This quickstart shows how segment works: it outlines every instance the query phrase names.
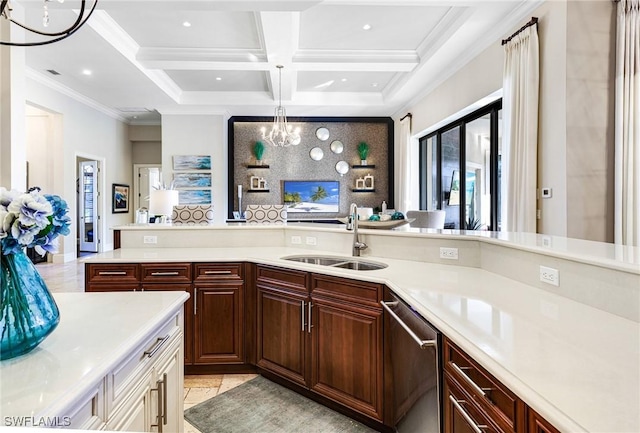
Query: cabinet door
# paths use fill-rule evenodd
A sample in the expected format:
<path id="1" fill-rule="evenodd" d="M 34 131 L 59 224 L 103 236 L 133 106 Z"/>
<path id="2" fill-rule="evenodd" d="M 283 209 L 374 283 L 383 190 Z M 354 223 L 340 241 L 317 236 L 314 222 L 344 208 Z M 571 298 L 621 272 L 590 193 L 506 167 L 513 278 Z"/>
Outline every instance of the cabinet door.
<path id="1" fill-rule="evenodd" d="M 194 288 L 194 328 L 195 333 L 194 344 L 194 364 L 239 364 L 244 363 L 243 312 L 243 283 L 230 282 L 225 284 L 207 285 L 198 284 Z"/>
<path id="2" fill-rule="evenodd" d="M 257 354 L 258 366 L 273 372 L 303 386 L 307 386 L 307 361 L 305 350 L 308 333 L 306 327 L 307 303 L 308 297 L 300 293 L 269 289 L 259 284 L 258 289 Z"/>
<path id="3" fill-rule="evenodd" d="M 151 431 L 151 413 L 152 409 L 151 394 L 151 380 L 152 382 L 151 372 L 149 372 L 132 391 L 120 407 L 109 419 L 107 423 L 107 430 L 112 431 L 145 432 Z"/>
<path id="4" fill-rule="evenodd" d="M 382 311 L 359 307 L 335 301 L 312 298 L 312 328 L 311 337 L 312 351 L 311 355 L 312 369 L 311 389 L 364 414 L 377 419 L 382 420 L 383 380 L 382 357 Z"/>
<path id="5" fill-rule="evenodd" d="M 507 433 L 494 425 L 488 420 L 487 416 L 472 403 L 470 397 L 462 392 L 461 390 L 449 376 L 445 374 L 443 399 L 444 413 L 444 433 Z"/>
<path id="6" fill-rule="evenodd" d="M 182 290 L 187 292 L 191 295 L 184 305 L 184 364 L 193 364 L 194 328 L 193 310 L 194 308 L 194 298 L 191 284 L 153 284 L 143 283 L 141 286 L 141 290 L 146 291 L 180 291 Z"/>
<path id="7" fill-rule="evenodd" d="M 528 413 L 528 417 L 529 421 L 528 430 L 529 433 L 559 433 L 559 431 L 532 409 L 529 408 Z"/>
<path id="8" fill-rule="evenodd" d="M 183 385 L 183 367 L 180 350 L 180 344 L 176 343 L 167 349 L 169 353 L 167 357 L 163 357 L 159 362 L 155 373 L 156 381 L 156 389 L 161 386 L 162 390 L 157 395 L 161 397 L 160 402 L 156 401 L 156 408 L 152 413 L 152 419 L 153 423 L 160 422 L 162 423 L 161 431 L 166 432 L 179 433 L 184 430 L 183 401 L 184 390 Z M 161 414 L 159 421 L 155 421 L 157 412 Z"/>

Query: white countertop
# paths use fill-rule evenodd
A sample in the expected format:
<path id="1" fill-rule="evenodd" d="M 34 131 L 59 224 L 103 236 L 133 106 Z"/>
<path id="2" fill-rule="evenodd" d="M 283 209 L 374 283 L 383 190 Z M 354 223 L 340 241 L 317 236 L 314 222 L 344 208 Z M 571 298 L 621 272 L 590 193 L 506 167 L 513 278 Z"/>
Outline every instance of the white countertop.
<path id="1" fill-rule="evenodd" d="M 390 230 L 359 229 L 364 234 L 400 237 L 404 236 L 413 237 L 464 240 L 472 240 L 505 246 L 531 252 L 625 271 L 640 274 L 640 248 L 593 241 L 532 233 L 496 232 L 489 231 L 445 230 L 412 228 L 407 225 Z M 302 228 L 313 231 L 345 233 L 345 228 L 344 224 L 310 223 L 299 223 L 279 225 L 236 223 L 203 225 L 140 224 L 130 224 L 113 227 L 112 230 L 129 231 L 156 231 L 187 230 L 191 231 L 228 230 L 245 230 L 249 228 L 253 230 L 294 230 Z"/>
<path id="2" fill-rule="evenodd" d="M 281 260 L 285 256 L 299 254 L 323 254 L 323 252 L 281 247 L 269 248 L 239 248 L 123 249 L 101 254 L 87 262 L 236 261 L 248 261 L 384 283 L 415 308 L 428 320 L 549 421 L 563 432 L 640 432 L 640 324 L 568 299 L 477 268 L 371 257 L 366 258 L 388 264 L 389 268 L 372 271 L 352 271 Z M 340 255 L 327 251 L 327 255 Z"/>
<path id="3" fill-rule="evenodd" d="M 62 411 L 87 392 L 119 362 L 122 358 L 139 344 L 160 324 L 176 314 L 188 298 L 188 294 L 184 292 L 147 292 L 125 293 L 109 292 L 105 293 L 57 293 L 53 294 L 60 311 L 60 322 L 56 329 L 34 350 L 22 356 L 0 362 L 0 420 L 5 416 L 25 416 L 29 417 L 52 416 L 67 416 Z"/>

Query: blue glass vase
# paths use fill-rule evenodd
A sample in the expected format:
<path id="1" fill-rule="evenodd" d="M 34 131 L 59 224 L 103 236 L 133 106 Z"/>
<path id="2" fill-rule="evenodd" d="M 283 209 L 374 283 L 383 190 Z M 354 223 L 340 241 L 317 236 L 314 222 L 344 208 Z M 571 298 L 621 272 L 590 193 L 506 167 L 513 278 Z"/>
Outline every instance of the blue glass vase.
<path id="1" fill-rule="evenodd" d="M 59 310 L 45 283 L 33 264 L 23 251 L 7 255 L 0 254 L 1 267 L 0 314 L 0 360 L 6 360 L 27 353 L 32 350 L 46 338 L 55 328 L 59 322 Z"/>

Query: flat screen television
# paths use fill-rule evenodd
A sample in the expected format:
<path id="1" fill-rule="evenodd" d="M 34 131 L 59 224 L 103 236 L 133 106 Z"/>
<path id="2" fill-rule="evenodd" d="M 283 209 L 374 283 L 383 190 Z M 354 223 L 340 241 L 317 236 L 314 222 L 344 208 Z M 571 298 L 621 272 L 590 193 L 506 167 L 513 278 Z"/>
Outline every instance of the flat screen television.
<path id="1" fill-rule="evenodd" d="M 283 183 L 283 201 L 287 208 L 287 213 L 339 213 L 339 200 L 340 185 L 338 181 L 309 181 L 285 180 Z"/>

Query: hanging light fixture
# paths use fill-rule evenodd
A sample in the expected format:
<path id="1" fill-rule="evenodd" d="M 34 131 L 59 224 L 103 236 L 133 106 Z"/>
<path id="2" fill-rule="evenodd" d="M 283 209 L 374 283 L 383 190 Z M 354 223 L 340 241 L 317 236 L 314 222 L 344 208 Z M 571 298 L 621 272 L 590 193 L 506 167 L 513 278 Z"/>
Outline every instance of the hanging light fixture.
<path id="1" fill-rule="evenodd" d="M 0 0 L 0 17 L 5 19 L 14 24 L 30 32 L 45 38 L 51 38 L 33 42 L 22 42 L 0 41 L 0 45 L 15 46 L 36 46 L 45 45 L 60 41 L 70 36 L 83 26 L 92 14 L 96 7 L 98 0 L 94 0 L 91 8 L 85 16 L 85 8 L 86 0 L 82 0 L 76 21 L 64 30 L 53 32 L 47 32 L 35 29 L 28 26 L 17 21 L 11 17 L 12 8 L 8 0 Z M 48 4 L 52 0 L 44 0 L 43 11 L 43 26 L 48 27 L 50 21 L 49 17 Z M 63 3 L 65 0 L 58 0 L 59 3 Z"/>
<path id="2" fill-rule="evenodd" d="M 292 127 L 288 125 L 285 108 L 282 106 L 281 87 L 281 74 L 283 66 L 278 64 L 277 66 L 279 73 L 279 103 L 275 110 L 273 124 L 269 134 L 266 133 L 266 127 L 261 127 L 262 135 L 262 139 L 274 146 L 279 147 L 286 147 L 292 145 L 298 145 L 301 141 L 300 133 L 300 128 L 293 129 Z"/>

